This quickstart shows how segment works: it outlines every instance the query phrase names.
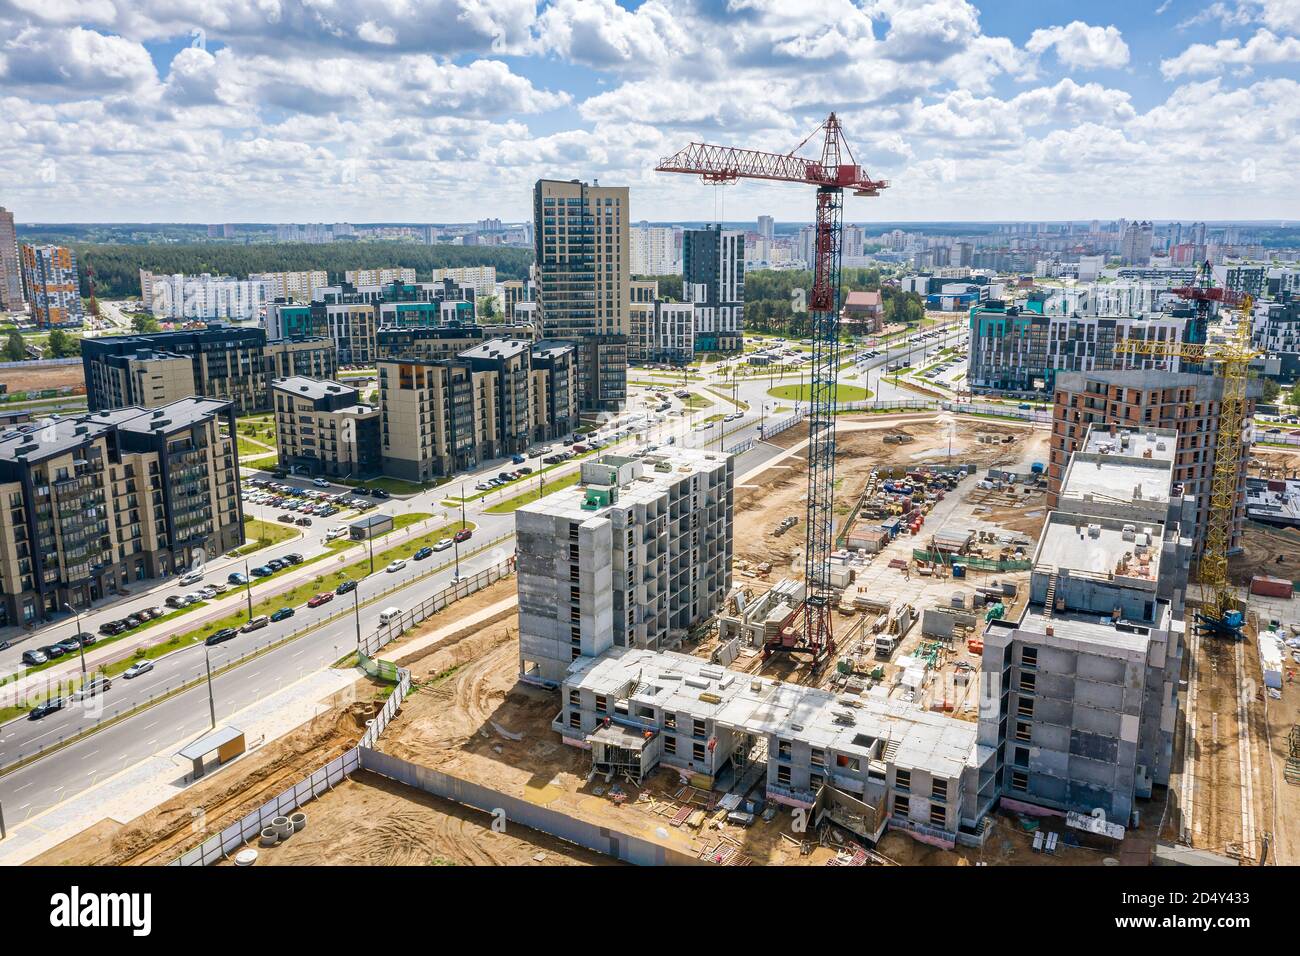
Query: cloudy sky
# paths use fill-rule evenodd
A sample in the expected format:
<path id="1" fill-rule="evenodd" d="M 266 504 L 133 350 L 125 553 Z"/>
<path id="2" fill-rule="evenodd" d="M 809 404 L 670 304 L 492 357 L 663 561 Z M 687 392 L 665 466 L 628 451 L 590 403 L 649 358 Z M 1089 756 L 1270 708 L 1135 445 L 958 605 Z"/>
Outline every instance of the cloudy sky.
<path id="1" fill-rule="evenodd" d="M 652 171 L 657 159 L 696 139 L 788 152 L 833 108 L 840 114 L 859 162 L 893 184 L 882 198 L 850 200 L 849 219 L 1300 218 L 1300 0 L 986 0 L 544 0 L 0 0 L 0 202 L 24 221 L 452 221 L 529 216 L 531 183 L 542 175 L 630 185 L 637 219 L 810 218 L 811 196 L 795 185 L 747 184 L 722 189 Z"/>

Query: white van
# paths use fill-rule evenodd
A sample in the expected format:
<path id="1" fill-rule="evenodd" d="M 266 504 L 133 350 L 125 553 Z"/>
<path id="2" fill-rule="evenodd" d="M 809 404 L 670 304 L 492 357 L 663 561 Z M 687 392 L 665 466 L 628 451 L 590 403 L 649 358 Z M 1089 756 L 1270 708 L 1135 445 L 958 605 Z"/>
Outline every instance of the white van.
<path id="1" fill-rule="evenodd" d="M 400 617 L 402 613 L 401 609 L 396 607 L 390 607 L 381 611 L 379 617 L 379 621 L 381 625 L 386 625 L 392 621 Z"/>

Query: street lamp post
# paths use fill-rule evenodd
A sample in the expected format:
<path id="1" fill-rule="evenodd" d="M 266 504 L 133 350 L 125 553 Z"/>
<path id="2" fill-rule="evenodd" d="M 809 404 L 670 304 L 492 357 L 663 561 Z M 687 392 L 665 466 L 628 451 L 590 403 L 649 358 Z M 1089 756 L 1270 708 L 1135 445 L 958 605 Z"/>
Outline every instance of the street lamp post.
<path id="1" fill-rule="evenodd" d="M 85 659 L 83 642 L 80 637 L 81 632 L 80 623 L 81 613 L 79 609 L 75 609 L 65 602 L 64 608 L 70 612 L 76 614 L 76 621 L 77 641 L 84 687 L 87 676 L 87 669 Z"/>
<path id="2" fill-rule="evenodd" d="M 251 621 L 253 616 L 253 604 L 251 594 L 253 581 L 251 575 L 248 558 L 246 556 L 245 561 L 245 583 L 248 611 L 248 620 Z"/>
<path id="3" fill-rule="evenodd" d="M 206 680 L 209 697 L 210 721 L 210 729 L 215 729 L 216 724 L 215 709 L 215 701 L 210 660 L 210 652 L 205 644 L 205 658 Z"/>
<path id="4" fill-rule="evenodd" d="M 354 600 L 354 611 L 358 652 L 360 652 L 361 646 L 361 633 L 359 615 L 359 585 L 353 588 Z"/>

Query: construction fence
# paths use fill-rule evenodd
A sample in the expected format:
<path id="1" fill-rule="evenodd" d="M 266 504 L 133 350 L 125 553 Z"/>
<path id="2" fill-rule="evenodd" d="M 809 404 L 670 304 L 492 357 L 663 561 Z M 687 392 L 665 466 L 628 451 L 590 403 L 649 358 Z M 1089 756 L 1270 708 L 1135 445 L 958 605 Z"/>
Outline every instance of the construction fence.
<path id="1" fill-rule="evenodd" d="M 360 652 L 372 656 L 387 644 L 398 637 L 405 631 L 442 610 L 455 601 L 467 597 L 513 573 L 515 569 L 515 557 L 512 553 L 503 560 L 458 582 L 454 582 L 411 609 L 402 611 L 399 616 L 379 626 L 377 633 L 362 638 Z M 495 543 L 510 538 L 513 534 L 506 534 L 483 546 L 490 547 Z"/>
<path id="2" fill-rule="evenodd" d="M 373 746 L 382 732 L 398 711 L 411 686 L 411 672 L 398 668 L 398 684 L 378 715 L 370 721 L 360 743 L 196 847 L 186 852 L 170 864 L 174 866 L 207 866 L 226 858 L 230 853 L 259 838 L 263 829 L 269 826 L 274 819 L 292 813 L 312 799 L 329 791 L 362 767 L 361 755 L 364 748 Z"/>
<path id="3" fill-rule="evenodd" d="M 700 864 L 704 862 L 696 857 L 608 827 L 583 821 L 565 813 L 532 803 L 476 783 L 465 780 L 362 746 L 360 756 L 361 768 L 406 785 L 484 812 L 492 817 L 491 827 L 508 829 L 513 824 L 529 828 L 630 864 L 648 866 Z"/>
<path id="4" fill-rule="evenodd" d="M 969 555 L 957 555 L 950 552 L 937 551 L 933 552 L 922 549 L 913 549 L 913 559 L 921 563 L 931 563 L 948 565 L 959 564 L 969 569 L 999 573 L 1004 572 L 1028 570 L 1032 567 L 1032 561 L 1011 559 L 990 559 Z"/>
<path id="5" fill-rule="evenodd" d="M 970 414 L 1023 420 L 1038 423 L 1050 424 L 1052 420 L 1052 413 L 1050 409 L 1024 409 L 1002 405 L 975 403 L 942 402 L 942 409 L 961 414 Z"/>

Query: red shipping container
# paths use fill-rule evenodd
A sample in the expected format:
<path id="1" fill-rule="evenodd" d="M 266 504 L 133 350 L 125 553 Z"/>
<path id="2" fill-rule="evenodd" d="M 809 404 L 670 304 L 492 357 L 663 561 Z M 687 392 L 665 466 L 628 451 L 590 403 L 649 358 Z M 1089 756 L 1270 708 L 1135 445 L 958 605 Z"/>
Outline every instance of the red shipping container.
<path id="1" fill-rule="evenodd" d="M 1250 593 L 1258 595 L 1289 599 L 1292 595 L 1292 581 L 1266 576 L 1258 575 L 1251 578 Z"/>

